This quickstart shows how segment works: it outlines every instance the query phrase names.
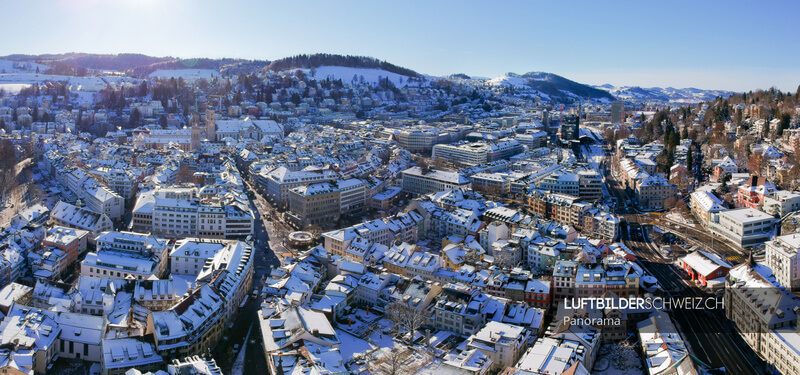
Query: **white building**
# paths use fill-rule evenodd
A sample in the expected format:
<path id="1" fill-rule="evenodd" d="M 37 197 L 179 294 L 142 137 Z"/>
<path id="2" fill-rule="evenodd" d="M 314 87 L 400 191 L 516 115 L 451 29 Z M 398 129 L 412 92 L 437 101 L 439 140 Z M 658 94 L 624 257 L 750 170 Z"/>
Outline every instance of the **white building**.
<path id="1" fill-rule="evenodd" d="M 793 212 L 800 211 L 800 193 L 787 191 L 777 191 L 770 196 L 764 196 L 764 203 L 763 210 L 770 214 L 776 214 L 781 217 Z"/>
<path id="2" fill-rule="evenodd" d="M 709 227 L 712 233 L 725 239 L 741 247 L 749 247 L 757 245 L 768 240 L 772 232 L 772 227 L 776 220 L 775 218 L 759 210 L 751 208 L 742 208 L 733 210 L 723 211 L 717 214 L 713 214 Z"/>
<path id="3" fill-rule="evenodd" d="M 105 334 L 106 322 L 105 317 L 65 312 L 60 312 L 56 318 L 57 323 L 61 329 L 58 342 L 58 349 L 59 357 L 79 359 L 90 362 L 101 362 L 101 346 L 103 338 Z"/>
<path id="4" fill-rule="evenodd" d="M 471 187 L 470 179 L 457 172 L 433 170 L 423 173 L 420 167 L 413 167 L 402 171 L 402 188 L 404 192 L 423 195 L 438 192 L 460 188 L 467 188 Z"/>
<path id="5" fill-rule="evenodd" d="M 798 268 L 798 248 L 800 248 L 800 236 L 797 234 L 791 234 L 777 237 L 766 243 L 765 265 L 772 270 L 777 282 L 784 286 L 789 288 L 794 291 L 800 289 L 800 268 Z"/>
<path id="6" fill-rule="evenodd" d="M 530 332 L 525 328 L 509 324 L 493 321 L 489 321 L 482 329 L 467 339 L 467 348 L 472 349 L 478 349 L 492 360 L 492 370 L 501 370 L 509 366 L 513 366 L 527 348 L 530 336 Z"/>
<path id="7" fill-rule="evenodd" d="M 119 221 L 122 217 L 124 209 L 125 200 L 118 194 L 106 187 L 97 183 L 93 180 L 84 185 L 84 196 L 87 208 L 98 213 L 104 214 L 114 221 Z"/>

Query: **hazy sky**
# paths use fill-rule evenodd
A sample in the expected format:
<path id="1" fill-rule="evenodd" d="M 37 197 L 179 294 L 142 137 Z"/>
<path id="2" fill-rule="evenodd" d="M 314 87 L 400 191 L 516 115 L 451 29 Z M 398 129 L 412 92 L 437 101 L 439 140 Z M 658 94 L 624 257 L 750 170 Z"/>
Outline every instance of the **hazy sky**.
<path id="1" fill-rule="evenodd" d="M 2 0 L 0 55 L 75 52 L 108 53 L 134 52 L 157 56 L 194 57 L 234 57 L 252 59 L 275 59 L 302 53 L 320 52 L 371 56 L 430 75 L 459 73 L 490 78 L 508 72 L 544 71 L 558 74 L 583 83 L 741 90 L 775 87 L 794 92 L 800 83 L 800 44 L 796 27 L 800 9 L 799 1 L 673 1 L 669 2 L 639 1 L 442 1 L 379 1 L 161 0 Z"/>

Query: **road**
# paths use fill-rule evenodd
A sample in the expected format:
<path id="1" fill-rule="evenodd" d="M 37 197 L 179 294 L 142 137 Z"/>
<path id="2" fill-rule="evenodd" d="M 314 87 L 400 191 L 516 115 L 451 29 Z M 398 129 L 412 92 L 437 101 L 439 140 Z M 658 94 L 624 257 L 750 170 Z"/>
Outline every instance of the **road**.
<path id="1" fill-rule="evenodd" d="M 613 177 L 615 173 L 605 170 L 610 191 L 617 199 L 617 214 L 626 220 L 626 225 L 620 235 L 620 240 L 633 251 L 637 257 L 637 261 L 648 273 L 656 278 L 669 297 L 713 297 L 700 289 L 693 286 L 684 272 L 673 264 L 673 260 L 665 257 L 657 251 L 659 244 L 654 244 L 648 233 L 648 227 L 651 223 L 658 222 L 671 225 L 677 229 L 678 236 L 690 242 L 701 244 L 713 242 L 710 234 L 690 226 L 665 219 L 661 219 L 660 215 L 639 212 L 625 203 L 628 198 Z M 766 365 L 733 328 L 732 323 L 724 317 L 724 310 L 702 310 L 672 309 L 671 315 L 695 360 L 710 368 L 725 367 L 728 374 L 756 374 L 765 373 Z M 719 241 L 715 241 L 710 250 L 716 252 L 730 260 L 741 260 L 742 253 Z M 613 163 L 605 162 L 604 166 L 614 168 Z"/>

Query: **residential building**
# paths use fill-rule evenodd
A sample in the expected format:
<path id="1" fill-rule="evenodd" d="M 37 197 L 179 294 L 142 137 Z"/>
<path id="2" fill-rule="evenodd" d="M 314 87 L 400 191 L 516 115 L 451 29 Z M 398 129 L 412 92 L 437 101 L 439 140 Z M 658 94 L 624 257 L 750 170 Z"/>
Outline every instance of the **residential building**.
<path id="1" fill-rule="evenodd" d="M 725 210 L 723 203 L 713 192 L 702 190 L 693 192 L 690 197 L 690 205 L 691 211 L 704 227 L 708 227 L 711 217 L 715 214 Z"/>
<path id="2" fill-rule="evenodd" d="M 798 250 L 800 247 L 800 236 L 797 234 L 789 234 L 772 239 L 766 243 L 766 250 L 764 264 L 772 270 L 777 282 L 793 291 L 800 290 L 800 272 Z"/>
<path id="3" fill-rule="evenodd" d="M 760 209 L 764 204 L 766 198 L 772 196 L 777 190 L 774 184 L 764 177 L 760 177 L 752 174 L 748 180 L 738 187 L 738 191 L 736 195 L 736 201 L 737 207 L 746 207 Z"/>
<path id="4" fill-rule="evenodd" d="M 649 375 L 672 374 L 701 374 L 700 370 L 696 368 L 689 349 L 669 316 L 662 310 L 654 313 L 647 319 L 637 324 L 637 335 L 639 339 L 639 348 L 644 357 L 644 361 Z"/>
<path id="5" fill-rule="evenodd" d="M 769 364 L 781 369 L 784 374 L 787 369 L 796 368 L 799 360 L 797 340 L 800 339 L 796 332 L 796 327 L 790 327 L 798 320 L 797 307 L 800 303 L 800 299 L 783 286 L 772 281 L 774 277 L 771 270 L 763 265 L 756 263 L 751 259 L 732 268 L 727 277 L 724 296 L 725 316 L 732 321 L 739 334 L 749 346 Z"/>
<path id="6" fill-rule="evenodd" d="M 108 339 L 102 340 L 101 375 L 123 375 L 128 374 L 128 370 L 135 369 L 143 373 L 160 371 L 164 368 L 164 361 L 162 357 L 158 355 L 153 345 L 137 338 L 124 338 Z"/>
<path id="7" fill-rule="evenodd" d="M 589 372 L 586 368 L 583 361 L 585 354 L 585 348 L 578 341 L 556 339 L 548 337 L 544 337 L 538 339 L 523 355 L 514 367 L 525 374 L 547 375 L 556 374 L 566 374 L 570 373 L 579 374 L 588 374 Z"/>
<path id="8" fill-rule="evenodd" d="M 766 213 L 783 217 L 794 212 L 800 211 L 800 193 L 787 191 L 777 191 L 770 196 L 764 197 L 764 201 L 763 209 Z"/>
<path id="9" fill-rule="evenodd" d="M 59 201 L 50 214 L 50 220 L 52 224 L 89 231 L 91 235 L 88 239 L 89 244 L 94 244 L 94 240 L 103 232 L 109 231 L 113 230 L 113 224 L 111 220 L 107 215 L 78 207 L 61 201 Z"/>
<path id="10" fill-rule="evenodd" d="M 652 210 L 665 209 L 665 201 L 670 198 L 675 198 L 677 193 L 677 188 L 661 175 L 656 175 L 647 177 L 636 186 L 636 199 L 640 208 Z"/>
<path id="11" fill-rule="evenodd" d="M 27 306 L 15 305 L 3 319 L 0 323 L 0 345 L 13 348 L 12 352 L 16 355 L 20 355 L 18 359 L 21 363 L 21 373 L 41 375 L 48 373 L 58 355 L 58 347 L 57 342 L 61 329 L 55 319 L 57 313 Z"/>
<path id="12" fill-rule="evenodd" d="M 466 343 L 467 349 L 478 349 L 484 354 L 492 360 L 491 371 L 498 371 L 515 364 L 519 359 L 528 346 L 530 337 L 530 332 L 525 328 L 509 324 L 492 321 L 488 321 L 484 327 L 467 339 Z"/>

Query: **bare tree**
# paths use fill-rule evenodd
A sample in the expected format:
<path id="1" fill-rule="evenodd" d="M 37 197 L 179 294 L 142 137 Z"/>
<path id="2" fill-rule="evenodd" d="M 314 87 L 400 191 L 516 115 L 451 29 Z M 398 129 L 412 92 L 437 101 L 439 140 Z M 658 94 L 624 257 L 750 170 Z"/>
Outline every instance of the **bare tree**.
<path id="1" fill-rule="evenodd" d="M 176 176 L 176 184 L 180 184 L 188 182 L 193 182 L 194 178 L 194 173 L 191 172 L 188 164 L 184 164 L 179 170 Z"/>
<path id="2" fill-rule="evenodd" d="M 419 366 L 413 366 L 415 359 L 413 355 L 414 354 L 409 348 L 396 346 L 381 356 L 375 361 L 370 364 L 370 373 L 386 375 L 400 375 L 413 374 L 417 371 Z"/>
<path id="3" fill-rule="evenodd" d="M 428 323 L 432 317 L 432 310 L 426 309 L 416 308 L 403 301 L 398 301 L 389 305 L 386 310 L 386 315 L 389 320 L 393 322 L 395 330 L 400 337 L 410 334 L 412 340 L 415 332 L 422 326 Z"/>
<path id="4" fill-rule="evenodd" d="M 493 255 L 494 259 L 494 264 L 499 267 L 503 269 L 511 268 L 515 267 L 519 265 L 519 263 L 515 256 L 514 252 L 518 250 L 512 249 L 501 249 Z"/>
<path id="5" fill-rule="evenodd" d="M 670 210 L 675 207 L 677 203 L 677 199 L 674 197 L 670 197 L 665 200 L 663 205 L 665 210 Z"/>

